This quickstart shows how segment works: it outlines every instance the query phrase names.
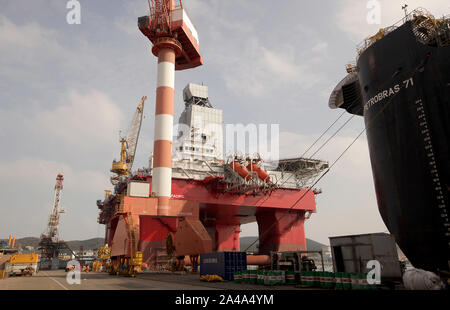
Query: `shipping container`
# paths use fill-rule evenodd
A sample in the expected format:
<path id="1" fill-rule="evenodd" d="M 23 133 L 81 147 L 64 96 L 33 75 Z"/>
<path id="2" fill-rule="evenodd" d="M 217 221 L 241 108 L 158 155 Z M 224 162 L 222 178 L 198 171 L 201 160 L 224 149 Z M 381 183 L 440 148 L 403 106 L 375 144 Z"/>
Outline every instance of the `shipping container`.
<path id="1" fill-rule="evenodd" d="M 150 184 L 147 182 L 140 182 L 132 181 L 128 184 L 127 191 L 127 196 L 138 197 L 149 197 L 150 195 Z"/>
<path id="2" fill-rule="evenodd" d="M 200 275 L 216 275 L 220 276 L 225 280 L 229 281 L 233 280 L 235 270 L 236 271 L 247 270 L 246 253 L 244 252 L 216 252 L 214 253 L 200 254 Z"/>

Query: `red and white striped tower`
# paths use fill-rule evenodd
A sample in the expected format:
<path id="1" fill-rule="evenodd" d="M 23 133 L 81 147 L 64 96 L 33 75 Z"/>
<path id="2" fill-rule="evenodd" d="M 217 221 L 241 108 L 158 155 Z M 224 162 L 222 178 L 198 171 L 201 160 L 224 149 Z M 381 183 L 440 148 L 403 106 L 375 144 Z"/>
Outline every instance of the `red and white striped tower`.
<path id="1" fill-rule="evenodd" d="M 183 7 L 181 0 L 149 0 L 150 8 L 150 15 L 138 17 L 138 26 L 142 33 L 153 43 L 152 52 L 158 58 L 156 102 L 154 150 L 152 184 L 152 191 L 158 199 L 158 215 L 165 216 L 170 215 L 169 199 L 171 195 L 172 159 L 172 146 L 174 99 L 174 84 L 175 70 L 183 70 L 200 66 L 203 62 L 199 51 L 197 31 Z"/>
<path id="2" fill-rule="evenodd" d="M 158 215 L 168 215 L 169 211 L 169 201 L 171 194 L 172 164 L 172 142 L 173 130 L 174 96 L 175 64 L 175 59 L 181 52 L 181 47 L 175 39 L 169 38 L 160 38 L 151 51 L 158 57 L 157 79 L 156 100 L 155 123 L 154 146 L 153 172 L 152 183 L 152 191 L 158 198 Z"/>

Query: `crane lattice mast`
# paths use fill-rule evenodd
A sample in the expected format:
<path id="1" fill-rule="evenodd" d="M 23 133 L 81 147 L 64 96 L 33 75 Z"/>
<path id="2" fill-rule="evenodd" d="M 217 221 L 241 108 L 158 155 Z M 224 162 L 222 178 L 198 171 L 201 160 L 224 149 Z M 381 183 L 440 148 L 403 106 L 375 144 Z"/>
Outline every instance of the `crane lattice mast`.
<path id="1" fill-rule="evenodd" d="M 62 174 L 58 174 L 56 179 L 55 190 L 53 205 L 51 214 L 50 214 L 47 228 L 46 233 L 44 237 L 51 239 L 52 242 L 58 242 L 59 236 L 58 231 L 60 214 L 65 212 L 60 204 L 63 186 L 63 181 L 64 179 Z"/>
<path id="2" fill-rule="evenodd" d="M 134 160 L 138 139 L 141 127 L 143 114 L 144 103 L 147 97 L 143 96 L 135 112 L 130 128 L 127 139 L 127 170 L 130 174 Z"/>
<path id="3" fill-rule="evenodd" d="M 111 180 L 112 184 L 117 183 L 118 177 L 131 174 L 133 164 L 136 151 L 137 144 L 142 122 L 144 103 L 147 98 L 146 96 L 143 96 L 134 114 L 128 134 L 127 138 L 121 138 L 120 142 L 122 143 L 120 161 L 113 161 L 111 172 L 118 174 L 116 177 L 112 177 Z"/>

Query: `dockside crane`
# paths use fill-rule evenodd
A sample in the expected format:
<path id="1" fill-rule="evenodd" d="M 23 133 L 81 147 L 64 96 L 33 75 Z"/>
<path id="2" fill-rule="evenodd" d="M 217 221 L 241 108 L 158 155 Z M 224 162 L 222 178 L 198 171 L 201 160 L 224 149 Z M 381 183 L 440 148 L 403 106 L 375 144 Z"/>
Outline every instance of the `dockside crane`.
<path id="1" fill-rule="evenodd" d="M 60 204 L 63 187 L 63 182 L 64 178 L 61 173 L 57 175 L 55 187 L 55 191 L 53 205 L 51 213 L 49 217 L 47 228 L 45 233 L 41 235 L 41 240 L 46 239 L 52 242 L 58 242 L 59 240 L 58 227 L 59 229 L 59 218 L 61 213 L 65 213 L 65 211 Z"/>
<path id="2" fill-rule="evenodd" d="M 115 173 L 116 175 L 111 177 L 111 184 L 116 185 L 120 177 L 130 175 L 134 160 L 138 139 L 142 122 L 144 103 L 147 98 L 146 96 L 143 96 L 139 104 L 138 105 L 132 120 L 129 132 L 127 138 L 123 137 L 120 138 L 121 148 L 120 157 L 120 161 L 113 160 L 111 172 Z"/>
<path id="3" fill-rule="evenodd" d="M 40 237 L 39 248 L 41 258 L 39 263 L 40 267 L 39 268 L 43 270 L 48 269 L 58 269 L 60 264 L 58 259 L 59 255 L 65 253 L 75 255 L 65 242 L 59 239 L 59 224 L 60 214 L 65 213 L 65 211 L 60 205 L 63 187 L 63 183 L 64 177 L 60 172 L 56 178 L 55 190 L 52 210 L 50 214 L 46 230 Z"/>

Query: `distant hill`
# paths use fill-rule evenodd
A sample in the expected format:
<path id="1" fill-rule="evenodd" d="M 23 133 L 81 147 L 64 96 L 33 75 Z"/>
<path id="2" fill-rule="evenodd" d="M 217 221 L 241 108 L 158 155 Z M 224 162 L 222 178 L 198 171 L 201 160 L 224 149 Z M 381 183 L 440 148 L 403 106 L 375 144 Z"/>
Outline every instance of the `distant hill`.
<path id="1" fill-rule="evenodd" d="M 82 245 L 84 250 L 90 250 L 97 249 L 104 244 L 104 238 L 91 238 L 93 239 L 66 241 L 66 242 L 70 248 L 74 251 L 78 251 Z M 26 246 L 30 246 L 37 250 L 40 239 L 35 237 L 26 237 L 24 238 L 16 239 L 15 247 L 25 249 Z M 306 241 L 307 245 L 307 249 L 313 251 L 319 251 L 326 248 L 328 246 L 318 242 L 307 238 Z M 241 251 L 243 251 L 258 238 L 255 236 L 250 237 L 241 237 L 240 239 Z M 257 252 L 259 243 L 258 240 L 255 244 L 250 247 L 249 252 Z M 8 239 L 0 239 L 0 241 L 4 241 L 8 242 Z"/>
<path id="2" fill-rule="evenodd" d="M 73 250 L 79 250 L 81 246 L 82 246 L 84 250 L 88 250 L 97 249 L 104 244 L 104 238 L 91 238 L 93 239 L 81 240 L 67 241 L 68 246 Z"/>
<path id="3" fill-rule="evenodd" d="M 327 246 L 327 245 L 319 243 L 319 242 L 306 238 L 307 248 L 308 250 L 313 251 L 319 251 L 323 249 L 326 250 Z M 241 237 L 240 239 L 240 243 L 241 251 L 243 251 L 247 249 L 258 237 L 254 236 L 250 237 Z M 246 251 L 251 252 L 258 252 L 258 249 L 259 241 L 255 241 L 257 242 Z"/>
<path id="4" fill-rule="evenodd" d="M 74 251 L 78 251 L 82 245 L 84 250 L 90 250 L 97 249 L 104 244 L 104 238 L 91 238 L 93 239 L 82 240 L 66 241 L 69 247 Z M 39 246 L 39 238 L 33 237 L 26 237 L 24 238 L 16 239 L 15 243 L 15 247 L 25 249 L 26 246 L 32 246 L 36 251 Z M 0 241 L 4 241 L 8 242 L 8 239 L 0 239 Z"/>

